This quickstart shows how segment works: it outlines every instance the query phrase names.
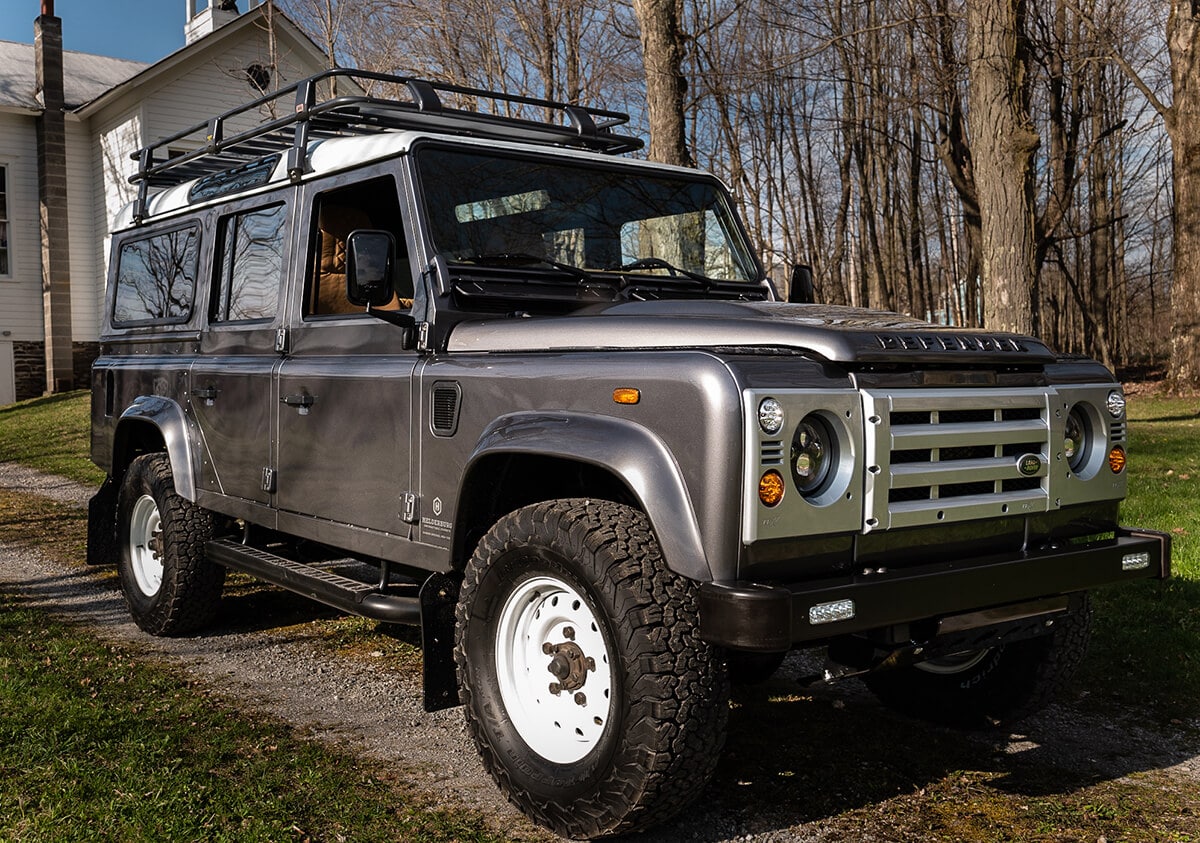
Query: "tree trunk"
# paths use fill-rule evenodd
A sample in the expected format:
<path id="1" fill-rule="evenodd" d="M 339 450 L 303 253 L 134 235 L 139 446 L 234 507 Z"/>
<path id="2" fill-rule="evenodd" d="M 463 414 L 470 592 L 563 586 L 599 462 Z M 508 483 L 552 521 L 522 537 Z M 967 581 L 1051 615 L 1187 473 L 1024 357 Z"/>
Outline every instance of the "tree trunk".
<path id="1" fill-rule="evenodd" d="M 646 79 L 647 102 L 651 136 L 649 154 L 651 160 L 683 166 L 692 166 L 693 160 L 687 144 L 685 122 L 685 100 L 687 84 L 683 71 L 683 62 L 686 50 L 681 25 L 680 0 L 633 0 L 633 8 L 639 23 L 643 63 Z"/>
<path id="2" fill-rule="evenodd" d="M 1029 117 L 1026 89 L 1027 51 L 1024 34 L 1025 0 L 977 0 L 968 4 L 968 36 L 969 104 L 975 184 L 980 205 L 982 225 L 981 273 L 984 292 L 984 324 L 988 329 L 1032 332 L 1031 288 L 1035 271 L 1035 247 L 1032 160 L 1040 140 Z"/>
<path id="3" fill-rule="evenodd" d="M 1174 242 L 1175 252 L 1171 296 L 1173 320 L 1168 381 L 1173 390 L 1189 391 L 1200 387 L 1200 82 L 1195 75 L 1195 65 L 1200 59 L 1200 18 L 1193 12 L 1196 7 L 1192 0 L 1173 0 L 1167 26 L 1167 38 L 1171 64 L 1173 103 L 1166 117 L 1166 126 L 1172 142 L 1174 205 Z"/>

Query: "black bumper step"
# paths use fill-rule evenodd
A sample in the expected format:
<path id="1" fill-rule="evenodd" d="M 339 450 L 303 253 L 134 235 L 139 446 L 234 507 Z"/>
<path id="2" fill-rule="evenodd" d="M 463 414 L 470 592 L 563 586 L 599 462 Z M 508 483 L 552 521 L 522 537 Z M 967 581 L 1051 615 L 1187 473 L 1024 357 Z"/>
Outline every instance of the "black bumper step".
<path id="1" fill-rule="evenodd" d="M 380 591 L 377 584 L 361 582 L 330 571 L 285 558 L 261 549 L 244 545 L 234 539 L 220 539 L 209 542 L 205 548 L 209 558 L 225 567 L 240 571 L 272 584 L 349 613 L 389 623 L 419 625 L 421 621 L 421 599 L 416 595 L 389 594 Z"/>

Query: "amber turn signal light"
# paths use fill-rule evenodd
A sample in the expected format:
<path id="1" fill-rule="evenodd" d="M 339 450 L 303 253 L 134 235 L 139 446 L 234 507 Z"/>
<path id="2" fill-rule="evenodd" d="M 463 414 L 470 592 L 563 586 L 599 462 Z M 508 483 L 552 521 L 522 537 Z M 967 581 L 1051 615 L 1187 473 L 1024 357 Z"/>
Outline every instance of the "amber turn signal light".
<path id="1" fill-rule="evenodd" d="M 1108 455 L 1108 461 L 1111 471 L 1115 474 L 1122 472 L 1126 465 L 1126 454 L 1122 446 L 1117 445 L 1112 447 Z"/>
<path id="2" fill-rule="evenodd" d="M 762 475 L 760 479 L 758 494 L 762 504 L 769 507 L 775 506 L 783 499 L 785 487 L 782 475 L 778 471 L 770 470 Z"/>
<path id="3" fill-rule="evenodd" d="M 613 401 L 618 404 L 633 405 L 638 404 L 640 400 L 640 390 L 636 388 L 617 388 L 613 390 Z"/>

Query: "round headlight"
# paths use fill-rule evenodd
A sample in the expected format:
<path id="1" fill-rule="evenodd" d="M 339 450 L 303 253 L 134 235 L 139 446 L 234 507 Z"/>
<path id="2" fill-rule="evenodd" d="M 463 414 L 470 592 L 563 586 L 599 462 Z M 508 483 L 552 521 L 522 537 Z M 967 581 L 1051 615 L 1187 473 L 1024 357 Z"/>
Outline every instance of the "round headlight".
<path id="1" fill-rule="evenodd" d="M 758 421 L 763 432 L 769 435 L 778 434 L 784 425 L 784 411 L 782 405 L 775 398 L 765 398 L 760 402 L 758 410 Z"/>
<path id="2" fill-rule="evenodd" d="M 1071 408 L 1066 421 L 1063 444 L 1063 452 L 1072 471 L 1078 472 L 1086 462 L 1088 446 L 1089 426 L 1086 415 L 1078 405 Z"/>
<path id="3" fill-rule="evenodd" d="M 1126 405 L 1126 401 L 1123 395 L 1120 391 L 1114 390 L 1108 394 L 1106 402 L 1106 407 L 1108 411 L 1113 418 L 1119 418 L 1125 413 Z"/>
<path id="4" fill-rule="evenodd" d="M 801 421 L 793 435 L 790 457 L 792 473 L 797 490 L 806 497 L 821 491 L 829 478 L 832 466 L 836 461 L 836 440 L 827 423 L 818 415 L 810 414 Z"/>

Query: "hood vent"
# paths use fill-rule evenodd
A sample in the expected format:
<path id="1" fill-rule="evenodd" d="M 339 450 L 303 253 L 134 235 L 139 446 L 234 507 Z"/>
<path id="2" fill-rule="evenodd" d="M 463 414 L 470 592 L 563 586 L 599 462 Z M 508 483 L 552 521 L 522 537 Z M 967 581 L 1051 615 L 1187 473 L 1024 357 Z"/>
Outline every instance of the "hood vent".
<path id="1" fill-rule="evenodd" d="M 924 333 L 922 334 L 881 334 L 876 337 L 880 347 L 887 350 L 937 351 L 962 352 L 1028 352 L 1029 349 L 1019 336 L 975 334 Z"/>

